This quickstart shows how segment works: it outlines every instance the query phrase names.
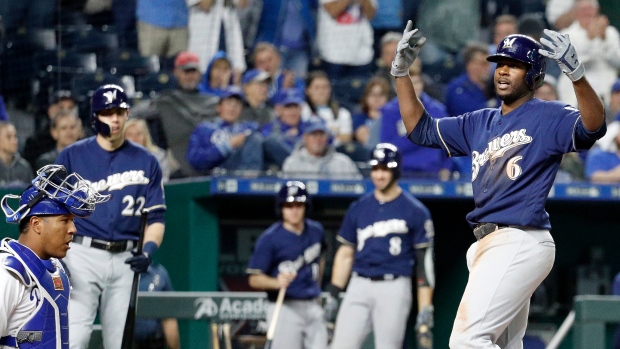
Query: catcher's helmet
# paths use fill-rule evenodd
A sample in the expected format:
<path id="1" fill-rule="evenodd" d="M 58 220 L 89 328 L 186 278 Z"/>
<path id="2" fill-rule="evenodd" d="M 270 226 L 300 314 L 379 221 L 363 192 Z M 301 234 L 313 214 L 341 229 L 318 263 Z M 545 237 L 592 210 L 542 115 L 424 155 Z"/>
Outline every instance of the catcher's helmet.
<path id="1" fill-rule="evenodd" d="M 496 62 L 503 58 L 510 58 L 527 64 L 529 68 L 526 77 L 526 82 L 529 87 L 533 89 L 537 89 L 543 84 L 546 67 L 546 60 L 544 56 L 540 54 L 538 50 L 543 48 L 541 44 L 529 36 L 518 34 L 513 34 L 504 38 L 498 45 L 496 50 L 496 54 L 487 57 L 487 61 Z"/>
<path id="2" fill-rule="evenodd" d="M 304 183 L 299 181 L 287 181 L 280 189 L 276 197 L 276 212 L 279 217 L 281 214 L 281 208 L 283 204 L 288 203 L 296 202 L 301 203 L 305 203 L 306 207 L 306 214 L 308 213 L 311 207 L 311 200 L 308 192 Z"/>
<path id="3" fill-rule="evenodd" d="M 73 214 L 78 217 L 83 218 L 88 217 L 95 210 L 95 204 L 108 200 L 110 196 L 98 194 L 83 178 L 76 173 L 67 176 L 64 166 L 59 165 L 48 165 L 37 171 L 37 176 L 29 187 L 19 196 L 6 194 L 0 202 L 1 207 L 5 214 L 7 223 L 19 223 L 24 217 L 35 216 Z M 7 199 L 19 199 L 19 207 L 14 212 L 8 204 Z"/>
<path id="4" fill-rule="evenodd" d="M 118 108 L 129 109 L 130 107 L 128 102 L 129 100 L 124 90 L 119 85 L 109 84 L 100 87 L 94 92 L 91 101 L 91 113 L 90 117 L 92 126 L 96 133 L 102 134 L 104 136 L 109 136 L 111 131 L 109 126 L 99 120 L 98 113 L 107 109 Z"/>
<path id="5" fill-rule="evenodd" d="M 371 154 L 371 158 L 367 164 L 372 167 L 379 165 L 385 165 L 392 171 L 393 175 L 393 180 L 400 178 L 402 174 L 402 156 L 395 145 L 388 143 L 380 143 L 376 145 Z"/>

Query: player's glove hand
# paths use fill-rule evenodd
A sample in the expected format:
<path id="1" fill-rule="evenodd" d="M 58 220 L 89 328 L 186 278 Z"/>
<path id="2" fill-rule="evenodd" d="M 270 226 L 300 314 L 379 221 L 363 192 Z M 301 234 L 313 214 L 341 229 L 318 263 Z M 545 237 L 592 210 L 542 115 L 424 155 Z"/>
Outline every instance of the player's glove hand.
<path id="1" fill-rule="evenodd" d="M 556 60 L 561 70 L 574 82 L 582 78 L 585 72 L 584 64 L 579 61 L 574 47 L 570 42 L 569 35 L 563 35 L 557 32 L 551 30 L 545 29 L 544 32 L 549 38 L 541 38 L 540 41 L 549 50 L 539 49 L 539 53 L 542 55 Z"/>
<path id="2" fill-rule="evenodd" d="M 408 76 L 409 72 L 409 68 L 413 63 L 417 57 L 422 47 L 426 41 L 426 37 L 413 37 L 418 31 L 418 29 L 413 29 L 413 24 L 411 20 L 409 20 L 403 33 L 403 36 L 398 44 L 394 61 L 392 62 L 391 73 L 394 77 Z"/>
<path id="3" fill-rule="evenodd" d="M 327 323 L 335 323 L 338 308 L 338 304 L 339 294 L 342 290 L 342 289 L 330 283 L 326 288 L 326 290 L 329 294 L 326 299 L 324 306 L 324 318 Z"/>
<path id="4" fill-rule="evenodd" d="M 428 305 L 423 307 L 420 311 L 417 316 L 416 324 L 415 328 L 418 345 L 417 347 L 420 348 L 429 349 L 433 347 L 433 336 L 432 329 L 434 325 L 434 319 L 433 315 L 434 311 L 434 307 L 432 305 Z"/>
<path id="5" fill-rule="evenodd" d="M 142 253 L 137 253 L 136 251 L 132 251 L 133 256 L 125 260 L 125 263 L 130 265 L 132 271 L 136 273 L 142 273 L 146 272 L 149 266 L 152 262 L 152 255 L 157 251 L 158 247 L 155 242 L 149 241 L 144 245 Z"/>

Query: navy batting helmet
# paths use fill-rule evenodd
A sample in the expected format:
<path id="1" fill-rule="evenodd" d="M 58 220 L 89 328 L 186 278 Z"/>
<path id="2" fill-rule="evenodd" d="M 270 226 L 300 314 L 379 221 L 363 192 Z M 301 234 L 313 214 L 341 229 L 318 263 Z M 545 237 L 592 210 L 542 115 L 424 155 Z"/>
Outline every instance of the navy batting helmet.
<path id="1" fill-rule="evenodd" d="M 18 223 L 24 218 L 31 216 L 60 215 L 71 213 L 80 218 L 88 217 L 95 210 L 95 204 L 109 200 L 110 196 L 98 194 L 83 178 L 76 173 L 67 176 L 64 166 L 58 165 L 47 165 L 39 170 L 31 185 L 19 196 L 8 194 L 0 201 L 0 205 L 5 214 L 7 223 Z M 19 199 L 19 206 L 15 211 L 10 207 L 7 201 L 9 199 Z"/>
<path id="2" fill-rule="evenodd" d="M 102 134 L 104 136 L 109 136 L 111 131 L 109 126 L 99 120 L 98 113 L 107 109 L 118 108 L 129 109 L 130 107 L 128 102 L 129 100 L 124 90 L 119 85 L 109 84 L 100 87 L 94 92 L 91 101 L 91 113 L 90 117 L 92 126 L 96 133 Z"/>
<path id="3" fill-rule="evenodd" d="M 393 175 L 393 180 L 400 178 L 402 174 L 402 156 L 395 145 L 388 143 L 380 143 L 376 145 L 371 154 L 371 158 L 367 164 L 372 167 L 379 165 L 385 165 L 392 171 Z"/>
<path id="4" fill-rule="evenodd" d="M 304 183 L 299 181 L 287 181 L 280 189 L 276 197 L 276 212 L 279 217 L 281 214 L 281 208 L 283 204 L 288 203 L 296 202 L 301 203 L 305 203 L 306 207 L 306 213 L 308 213 L 311 207 L 311 200 L 308 192 Z"/>
<path id="5" fill-rule="evenodd" d="M 487 57 L 488 62 L 496 62 L 503 58 L 510 58 L 527 64 L 529 68 L 526 77 L 526 83 L 531 89 L 536 89 L 542 85 L 544 79 L 546 67 L 546 60 L 544 56 L 540 54 L 538 50 L 543 48 L 541 44 L 529 36 L 518 34 L 513 34 L 504 38 L 497 47 L 496 54 Z"/>

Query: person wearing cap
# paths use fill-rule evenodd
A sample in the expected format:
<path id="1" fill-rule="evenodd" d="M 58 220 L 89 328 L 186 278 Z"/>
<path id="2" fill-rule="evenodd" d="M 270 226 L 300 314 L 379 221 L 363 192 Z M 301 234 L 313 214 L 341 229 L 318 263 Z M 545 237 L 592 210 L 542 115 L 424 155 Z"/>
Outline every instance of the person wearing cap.
<path id="1" fill-rule="evenodd" d="M 64 167 L 52 164 L 39 170 L 36 179 L 19 195 L 6 194 L 0 202 L 6 217 L 6 222 L 18 224 L 19 236 L 17 240 L 5 238 L 0 241 L 0 319 L 0 348 L 34 347 L 44 349 L 67 348 L 69 340 L 68 325 L 68 304 L 71 287 L 67 271 L 60 262 L 71 247 L 70 243 L 77 231 L 74 218 L 86 218 L 94 211 L 96 204 L 107 200 L 109 196 L 100 195 L 94 190 L 77 174 L 66 175 Z M 9 204 L 9 200 L 19 200 L 19 207 L 15 211 Z M 30 339 L 27 343 L 23 342 L 24 337 Z"/>
<path id="2" fill-rule="evenodd" d="M 255 121 L 262 126 L 274 120 L 277 116 L 272 105 L 268 100 L 268 92 L 271 81 L 270 75 L 265 71 L 258 69 L 252 69 L 245 72 L 242 79 L 242 88 L 245 96 L 242 113 L 239 120 L 246 121 Z"/>
<path id="3" fill-rule="evenodd" d="M 227 171 L 242 171 L 246 170 L 261 171 L 263 166 L 262 137 L 258 131 L 258 123 L 249 121 L 239 121 L 242 108 L 243 95 L 239 88 L 231 87 L 222 93 L 217 108 L 219 118 L 212 122 L 207 121 L 199 124 L 190 136 L 187 154 L 187 160 L 196 172 L 205 174 L 217 168 Z"/>
<path id="4" fill-rule="evenodd" d="M 298 143 L 290 156 L 286 158 L 282 167 L 282 171 L 285 177 L 290 178 L 317 179 L 361 179 L 362 175 L 354 162 L 346 155 L 335 151 L 334 146 L 329 144 L 331 134 L 329 129 L 324 122 L 315 122 L 304 128 L 303 133 L 302 142 Z"/>
<path id="5" fill-rule="evenodd" d="M 174 75 L 177 81 L 177 88 L 160 92 L 154 99 L 145 101 L 136 106 L 134 114 L 138 118 L 146 119 L 154 142 L 162 149 L 167 150 L 169 158 L 178 163 L 179 169 L 170 174 L 170 178 L 179 178 L 198 175 L 186 159 L 189 138 L 194 129 L 203 121 L 214 120 L 217 116 L 216 106 L 219 99 L 216 95 L 200 93 L 198 89 L 202 74 L 199 68 L 199 57 L 192 52 L 185 51 L 178 54 L 175 60 Z"/>
<path id="6" fill-rule="evenodd" d="M 313 117 L 308 121 L 302 121 L 302 106 L 304 103 L 303 91 L 296 89 L 284 89 L 277 93 L 273 98 L 274 108 L 277 118 L 260 129 L 264 139 L 263 143 L 266 167 L 270 167 L 280 169 L 288 156 L 293 152 L 295 145 L 301 141 L 304 127 L 315 121 L 320 121 L 319 117 Z"/>

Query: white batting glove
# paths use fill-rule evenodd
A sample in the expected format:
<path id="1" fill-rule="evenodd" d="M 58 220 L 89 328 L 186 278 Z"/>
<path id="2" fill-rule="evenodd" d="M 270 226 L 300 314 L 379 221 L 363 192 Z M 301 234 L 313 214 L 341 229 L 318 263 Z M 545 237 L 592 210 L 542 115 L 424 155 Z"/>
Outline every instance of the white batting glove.
<path id="1" fill-rule="evenodd" d="M 391 73 L 394 77 L 408 76 L 409 72 L 409 68 L 417 57 L 426 40 L 425 36 L 418 39 L 414 35 L 418 32 L 418 28 L 412 30 L 413 24 L 411 20 L 409 20 L 404 31 L 401 39 L 398 44 L 394 61 L 392 62 Z"/>
<path id="2" fill-rule="evenodd" d="M 569 35 L 563 35 L 555 31 L 545 29 L 544 33 L 548 36 L 550 40 L 543 38 L 540 39 L 541 43 L 546 46 L 548 50 L 539 49 L 539 53 L 542 55 L 556 60 L 561 70 L 574 82 L 582 78 L 585 73 L 584 65 L 579 61 L 574 47 L 570 42 Z"/>

